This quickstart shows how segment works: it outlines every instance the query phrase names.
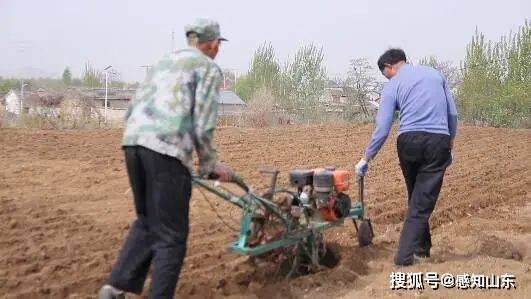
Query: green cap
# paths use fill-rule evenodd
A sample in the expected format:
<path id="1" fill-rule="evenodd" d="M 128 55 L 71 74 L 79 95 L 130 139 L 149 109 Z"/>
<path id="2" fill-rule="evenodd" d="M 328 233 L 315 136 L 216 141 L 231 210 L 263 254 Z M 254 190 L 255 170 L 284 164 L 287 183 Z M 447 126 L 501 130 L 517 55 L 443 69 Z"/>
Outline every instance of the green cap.
<path id="1" fill-rule="evenodd" d="M 220 35 L 220 28 L 219 24 L 215 21 L 210 19 L 197 19 L 191 24 L 185 26 L 185 32 L 187 36 L 191 33 L 196 33 L 198 36 L 200 42 L 205 42 L 217 39 L 225 41 L 228 40 Z"/>

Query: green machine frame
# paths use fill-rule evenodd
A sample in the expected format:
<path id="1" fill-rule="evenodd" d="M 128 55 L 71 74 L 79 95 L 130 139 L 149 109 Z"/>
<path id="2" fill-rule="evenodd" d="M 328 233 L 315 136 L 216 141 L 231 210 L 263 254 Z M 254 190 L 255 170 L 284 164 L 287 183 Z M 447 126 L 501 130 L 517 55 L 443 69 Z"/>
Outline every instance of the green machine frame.
<path id="1" fill-rule="evenodd" d="M 353 203 L 348 216 L 332 222 L 322 220 L 318 221 L 309 221 L 306 223 L 297 223 L 291 214 L 284 212 L 275 204 L 262 196 L 256 195 L 245 183 L 242 179 L 237 176 L 233 176 L 232 182 L 239 186 L 246 193 L 240 196 L 237 196 L 215 186 L 211 186 L 206 179 L 197 176 L 193 176 L 192 180 L 194 184 L 238 207 L 242 210 L 243 214 L 240 223 L 240 229 L 238 241 L 229 244 L 228 250 L 242 255 L 257 256 L 280 248 L 284 248 L 306 242 L 314 245 L 312 240 L 315 236 L 315 232 L 321 232 L 329 228 L 342 225 L 346 219 L 352 219 L 357 231 L 358 227 L 355 220 L 364 220 L 363 183 L 363 178 L 358 178 L 360 201 Z M 280 221 L 284 227 L 285 233 L 281 239 L 264 244 L 252 246 L 248 246 L 249 235 L 253 233 L 251 227 L 253 221 L 257 215 L 257 209 L 262 209 Z M 289 193 L 297 198 L 297 194 L 287 189 L 275 189 L 273 183 L 273 194 L 284 193 Z"/>

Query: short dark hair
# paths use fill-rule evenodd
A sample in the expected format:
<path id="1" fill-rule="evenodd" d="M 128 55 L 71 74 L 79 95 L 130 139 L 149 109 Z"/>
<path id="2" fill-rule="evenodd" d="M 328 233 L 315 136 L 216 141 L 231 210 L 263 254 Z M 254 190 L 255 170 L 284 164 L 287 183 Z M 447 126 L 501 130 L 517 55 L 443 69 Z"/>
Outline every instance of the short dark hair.
<path id="1" fill-rule="evenodd" d="M 405 52 L 401 49 L 397 48 L 392 48 L 383 53 L 378 60 L 377 65 L 382 73 L 384 69 L 386 64 L 392 65 L 397 63 L 401 61 L 407 62 L 406 56 Z"/>

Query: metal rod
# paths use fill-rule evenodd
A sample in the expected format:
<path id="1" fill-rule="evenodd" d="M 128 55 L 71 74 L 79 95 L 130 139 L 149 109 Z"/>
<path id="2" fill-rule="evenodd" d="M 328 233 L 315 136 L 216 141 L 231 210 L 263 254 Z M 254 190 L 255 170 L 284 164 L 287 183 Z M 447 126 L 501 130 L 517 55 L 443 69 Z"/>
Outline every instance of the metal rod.
<path id="1" fill-rule="evenodd" d="M 362 176 L 358 176 L 358 190 L 359 194 L 358 194 L 360 202 L 363 204 L 364 200 L 364 177 Z"/>
<path id="2" fill-rule="evenodd" d="M 109 72 L 105 71 L 105 95 L 104 112 L 104 118 L 106 124 L 107 122 L 107 115 L 108 97 L 108 73 Z"/>

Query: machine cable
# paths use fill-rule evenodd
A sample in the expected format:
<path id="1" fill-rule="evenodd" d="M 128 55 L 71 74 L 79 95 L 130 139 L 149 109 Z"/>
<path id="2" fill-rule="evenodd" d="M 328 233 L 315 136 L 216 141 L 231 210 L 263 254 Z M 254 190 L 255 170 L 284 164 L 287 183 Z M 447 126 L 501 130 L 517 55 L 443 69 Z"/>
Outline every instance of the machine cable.
<path id="1" fill-rule="evenodd" d="M 214 206 L 210 201 L 207 196 L 201 188 L 195 188 L 199 190 L 202 195 L 204 199 L 209 205 L 211 209 L 216 215 L 221 222 L 227 227 L 231 230 L 235 232 L 239 232 L 239 229 L 237 229 L 234 227 L 230 225 L 225 221 L 223 219 L 219 213 L 218 213 L 216 208 Z"/>

